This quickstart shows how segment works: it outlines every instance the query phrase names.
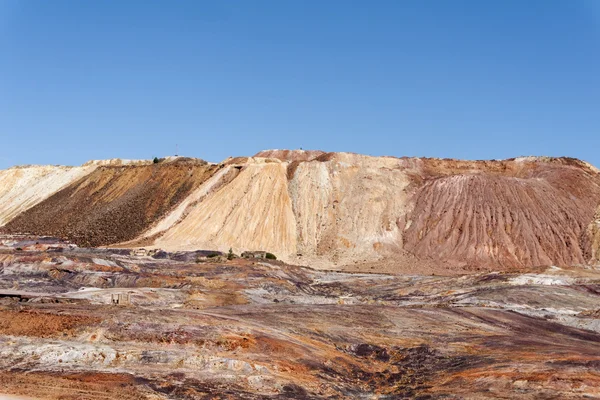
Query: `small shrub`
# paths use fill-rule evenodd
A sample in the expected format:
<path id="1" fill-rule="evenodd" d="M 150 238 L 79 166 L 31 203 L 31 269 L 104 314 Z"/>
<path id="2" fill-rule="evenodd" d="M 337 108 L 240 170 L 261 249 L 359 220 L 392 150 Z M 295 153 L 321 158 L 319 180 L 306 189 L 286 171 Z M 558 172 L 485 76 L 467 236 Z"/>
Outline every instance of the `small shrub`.
<path id="1" fill-rule="evenodd" d="M 158 164 L 160 161 L 158 157 L 154 157 L 153 162 L 154 164 Z"/>
<path id="2" fill-rule="evenodd" d="M 267 260 L 268 259 L 273 260 L 277 260 L 277 258 L 274 254 L 267 252 L 265 256 Z"/>
<path id="3" fill-rule="evenodd" d="M 229 260 L 233 260 L 235 256 L 233 252 L 232 248 L 230 248 L 228 254 L 227 259 Z"/>
<path id="4" fill-rule="evenodd" d="M 214 258 L 219 256 L 221 254 L 217 253 L 211 253 L 206 256 L 208 258 Z"/>

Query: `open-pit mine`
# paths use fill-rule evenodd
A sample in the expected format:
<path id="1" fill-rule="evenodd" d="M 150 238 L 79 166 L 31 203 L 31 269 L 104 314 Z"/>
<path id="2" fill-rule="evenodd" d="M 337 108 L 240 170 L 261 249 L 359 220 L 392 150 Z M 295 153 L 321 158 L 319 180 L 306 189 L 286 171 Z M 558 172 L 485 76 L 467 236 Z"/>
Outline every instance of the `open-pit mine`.
<path id="1" fill-rule="evenodd" d="M 79 167 L 21 166 L 0 171 L 0 399 L 514 399 L 600 399 L 600 171 L 586 162 L 571 158 L 523 157 L 508 160 L 466 161 L 446 159 L 380 157 L 315 151 L 266 150 L 251 157 L 229 158 L 217 164 L 183 156 L 152 160 L 121 160 L 91 161 Z"/>

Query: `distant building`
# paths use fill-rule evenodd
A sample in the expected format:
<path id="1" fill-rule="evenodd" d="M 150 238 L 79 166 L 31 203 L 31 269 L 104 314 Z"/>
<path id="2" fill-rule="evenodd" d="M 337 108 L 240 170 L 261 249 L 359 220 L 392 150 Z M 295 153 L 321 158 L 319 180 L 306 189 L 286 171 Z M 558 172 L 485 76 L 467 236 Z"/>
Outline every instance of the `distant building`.
<path id="1" fill-rule="evenodd" d="M 262 259 L 266 259 L 267 257 L 267 252 L 265 251 L 246 251 L 241 254 L 242 258 L 249 258 Z"/>
<path id="2" fill-rule="evenodd" d="M 111 294 L 111 304 L 116 305 L 124 306 L 125 305 L 129 305 L 130 303 L 130 294 L 128 293 L 122 294 L 124 293 L 120 293 L 116 294 Z"/>
<path id="3" fill-rule="evenodd" d="M 135 249 L 131 250 L 130 255 L 137 256 L 152 256 L 161 251 L 160 249 L 149 249 L 149 250 L 142 248 L 137 248 L 139 249 Z"/>

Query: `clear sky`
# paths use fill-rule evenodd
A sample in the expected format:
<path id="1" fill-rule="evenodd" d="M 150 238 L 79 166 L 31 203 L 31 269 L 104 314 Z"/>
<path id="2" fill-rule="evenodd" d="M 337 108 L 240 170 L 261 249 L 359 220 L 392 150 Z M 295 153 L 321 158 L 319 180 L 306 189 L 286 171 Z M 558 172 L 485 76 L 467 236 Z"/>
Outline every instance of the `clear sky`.
<path id="1" fill-rule="evenodd" d="M 218 161 L 232 155 L 250 155 L 264 148 L 297 148 L 356 152 L 374 155 L 452 157 L 473 159 L 504 158 L 522 155 L 565 155 L 582 158 L 600 167 L 600 0 L 365 0 L 181 1 L 127 0 L 0 0 L 0 169 L 16 164 L 80 164 L 92 158 L 148 158 L 174 154 L 177 143 L 180 154 Z"/>

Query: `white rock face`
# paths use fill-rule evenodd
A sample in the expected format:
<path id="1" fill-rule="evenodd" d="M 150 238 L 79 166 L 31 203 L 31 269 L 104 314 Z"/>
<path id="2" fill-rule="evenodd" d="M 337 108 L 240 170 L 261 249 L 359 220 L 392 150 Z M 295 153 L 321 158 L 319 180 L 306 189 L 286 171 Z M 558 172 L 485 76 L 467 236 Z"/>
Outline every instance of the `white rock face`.
<path id="1" fill-rule="evenodd" d="M 356 259 L 377 260 L 389 247 L 396 248 L 402 244 L 402 225 L 407 209 L 407 196 L 406 191 L 409 181 L 401 160 L 390 158 L 376 158 L 351 154 L 339 154 L 333 159 L 326 162 L 313 161 L 300 164 L 289 184 L 289 188 L 296 220 L 297 242 L 297 251 L 306 259 L 327 257 L 331 262 L 344 264 Z"/>
<path id="2" fill-rule="evenodd" d="M 510 279 L 508 284 L 515 285 L 569 285 L 575 283 L 575 279 L 570 277 L 564 276 L 560 276 L 540 274 L 523 274 Z"/>
<path id="3" fill-rule="evenodd" d="M 404 161 L 396 158 L 372 157 L 337 152 L 329 161 L 307 161 L 295 165 L 291 162 L 257 157 L 247 159 L 241 167 L 239 175 L 217 190 L 213 189 L 232 166 L 226 166 L 221 174 L 216 174 L 178 207 L 143 236 L 148 237 L 163 231 L 164 235 L 156 240 L 154 247 L 172 251 L 194 248 L 227 250 L 231 247 L 237 252 L 245 250 L 268 250 L 284 261 L 317 264 L 322 266 L 346 263 L 356 259 L 377 260 L 390 248 L 398 248 L 402 242 L 402 225 L 407 209 L 406 189 L 410 182 Z"/>
<path id="4" fill-rule="evenodd" d="M 0 170 L 0 226 L 5 224 L 22 212 L 36 205 L 73 182 L 83 177 L 93 171 L 96 167 L 92 165 L 79 167 L 51 166 L 33 166 L 15 167 L 5 170 Z"/>

